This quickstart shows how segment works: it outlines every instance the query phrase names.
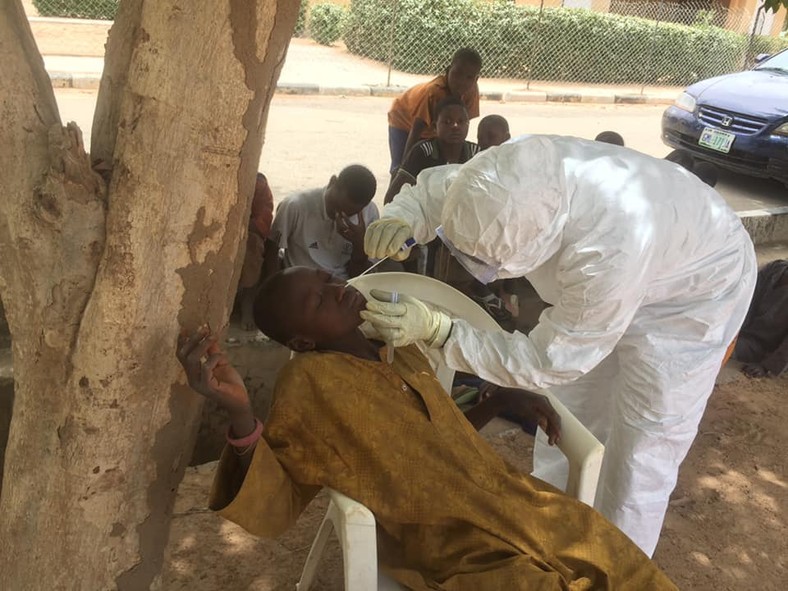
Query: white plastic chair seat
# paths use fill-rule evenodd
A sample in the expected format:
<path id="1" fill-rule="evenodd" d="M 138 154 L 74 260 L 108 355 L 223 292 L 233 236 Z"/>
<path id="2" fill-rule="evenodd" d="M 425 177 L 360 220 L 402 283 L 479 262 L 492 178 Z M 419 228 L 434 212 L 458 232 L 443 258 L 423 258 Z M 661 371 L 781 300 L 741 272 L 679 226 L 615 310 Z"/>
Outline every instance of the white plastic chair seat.
<path id="1" fill-rule="evenodd" d="M 308 555 L 300 580 L 296 586 L 297 591 L 306 591 L 310 588 L 331 531 L 336 530 L 343 554 L 345 591 L 397 591 L 403 588 L 378 572 L 375 525 L 374 515 L 363 505 L 332 489 L 328 489 L 331 502 Z M 493 331 L 502 330 L 496 322 L 475 302 L 449 285 L 425 276 L 407 273 L 379 273 L 362 276 L 349 282 L 368 297 L 371 289 L 394 291 L 414 296 L 456 318 L 462 318 L 478 329 Z M 539 391 L 547 397 L 561 417 L 562 435 L 558 447 L 569 461 L 569 476 L 565 493 L 593 507 L 605 447 L 548 391 Z M 433 351 L 428 354 L 443 387 L 449 393 L 455 372 L 443 363 L 439 352 Z"/>

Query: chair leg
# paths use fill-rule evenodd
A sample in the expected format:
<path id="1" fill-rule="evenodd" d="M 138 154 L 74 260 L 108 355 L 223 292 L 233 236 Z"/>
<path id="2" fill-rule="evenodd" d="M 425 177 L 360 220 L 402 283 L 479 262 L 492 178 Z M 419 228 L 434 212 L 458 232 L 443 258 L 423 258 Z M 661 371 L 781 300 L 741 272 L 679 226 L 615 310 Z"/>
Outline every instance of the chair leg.
<path id="1" fill-rule="evenodd" d="M 334 528 L 331 517 L 332 515 L 332 507 L 329 508 L 316 535 L 302 571 L 300 579 L 296 585 L 296 591 L 309 591 L 314 580 L 315 575 L 329 538 Z"/>
<path id="2" fill-rule="evenodd" d="M 371 591 L 377 589 L 378 581 L 377 548 L 375 536 L 375 526 L 345 524 L 341 531 L 340 542 L 343 554 L 344 569 L 345 591 Z"/>

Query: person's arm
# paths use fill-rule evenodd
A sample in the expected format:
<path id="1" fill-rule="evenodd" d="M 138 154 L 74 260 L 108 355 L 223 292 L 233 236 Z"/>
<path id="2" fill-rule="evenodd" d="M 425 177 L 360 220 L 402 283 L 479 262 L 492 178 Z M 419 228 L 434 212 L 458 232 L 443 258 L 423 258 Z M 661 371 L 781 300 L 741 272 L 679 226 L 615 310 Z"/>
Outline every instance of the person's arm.
<path id="1" fill-rule="evenodd" d="M 294 482 L 279 462 L 275 453 L 261 433 L 262 426 L 253 414 L 249 397 L 241 377 L 218 346 L 216 339 L 206 329 L 190 335 L 182 334 L 179 339 L 177 356 L 185 371 L 190 387 L 228 412 L 230 423 L 228 434 L 228 446 L 224 449 L 211 491 L 209 506 L 226 518 L 240 525 L 255 535 L 275 537 L 288 529 L 319 490 L 319 486 L 307 486 Z M 233 444 L 244 437 L 256 440 L 237 447 Z M 288 433 L 280 426 L 277 434 L 280 438 L 287 437 Z"/>
<path id="2" fill-rule="evenodd" d="M 387 205 L 393 201 L 404 185 L 412 185 L 411 175 L 407 173 L 400 168 L 392 180 L 384 198 L 384 205 Z"/>
<path id="3" fill-rule="evenodd" d="M 282 266 L 279 257 L 279 252 L 280 248 L 287 248 L 288 239 L 294 230 L 299 218 L 297 205 L 288 198 L 280 203 L 272 223 L 269 235 L 264 244 L 264 255 L 262 275 L 261 280 L 265 280 L 272 275 L 281 270 Z"/>
<path id="4" fill-rule="evenodd" d="M 499 416 L 515 421 L 521 424 L 528 422 L 537 424 L 548 436 L 548 443 L 553 446 L 560 438 L 561 418 L 555 410 L 547 397 L 525 390 L 510 388 L 502 388 L 488 383 L 483 386 L 482 400 L 475 406 L 465 412 L 465 416 L 477 431 L 484 427 L 492 419 Z"/>
<path id="5" fill-rule="evenodd" d="M 451 332 L 444 345 L 444 358 L 452 369 L 473 373 L 486 380 L 506 387 L 544 388 L 567 383 L 585 374 L 598 365 L 613 350 L 631 322 L 641 303 L 650 254 L 641 247 L 648 249 L 649 241 L 645 239 L 639 244 L 628 242 L 624 236 L 617 238 L 612 233 L 608 240 L 588 235 L 569 248 L 561 255 L 557 268 L 561 269 L 556 290 L 561 297 L 552 307 L 543 312 L 539 322 L 530 334 L 479 331 L 463 320 L 454 320 Z"/>
<path id="6" fill-rule="evenodd" d="M 420 117 L 416 117 L 409 133 L 403 152 L 406 156 L 415 145 L 415 144 L 419 142 L 424 131 L 428 127 L 429 123 Z"/>
<path id="7" fill-rule="evenodd" d="M 189 335 L 184 333 L 179 337 L 178 344 L 177 357 L 185 371 L 189 386 L 198 393 L 217 404 L 220 408 L 228 413 L 230 424 L 228 436 L 236 440 L 248 437 L 256 431 L 257 423 L 252 410 L 251 403 L 242 378 L 230 363 L 223 351 L 219 347 L 216 338 L 206 330 L 201 330 Z M 239 456 L 239 468 L 243 475 L 248 467 L 252 451 L 257 441 L 244 446 L 243 455 Z"/>
<path id="8" fill-rule="evenodd" d="M 357 216 L 357 223 L 354 224 L 349 218 L 340 213 L 337 219 L 338 231 L 341 236 L 350 242 L 352 246 L 351 255 L 346 267 L 347 272 L 349 277 L 356 277 L 364 271 L 370 266 L 370 261 L 364 250 L 364 237 L 366 229 L 366 225 L 362 211 Z"/>
<path id="9" fill-rule="evenodd" d="M 282 269 L 279 257 L 279 243 L 270 240 L 266 240 L 264 248 L 263 273 L 262 280 L 264 280 Z"/>
<path id="10" fill-rule="evenodd" d="M 416 182 L 416 177 L 418 173 L 425 168 L 423 161 L 424 153 L 421 148 L 422 144 L 419 144 L 406 153 L 405 159 L 392 180 L 384 198 L 384 204 L 386 205 L 392 202 L 404 185 L 414 185 Z"/>

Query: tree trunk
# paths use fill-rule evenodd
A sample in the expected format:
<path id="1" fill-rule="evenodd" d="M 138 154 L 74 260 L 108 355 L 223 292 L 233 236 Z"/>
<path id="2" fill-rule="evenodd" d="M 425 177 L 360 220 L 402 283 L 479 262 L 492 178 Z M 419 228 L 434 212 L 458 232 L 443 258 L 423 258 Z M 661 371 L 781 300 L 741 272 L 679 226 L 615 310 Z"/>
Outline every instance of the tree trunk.
<path id="1" fill-rule="evenodd" d="M 193 329 L 205 321 L 216 331 L 225 327 L 238 277 L 239 246 L 244 238 L 267 111 L 295 21 L 298 3 L 281 0 L 215 0 L 208 2 L 176 2 L 172 0 L 123 0 L 111 33 L 92 137 L 97 174 L 92 170 L 76 125 L 61 126 L 51 86 L 19 1 L 13 0 L 0 7 L 0 59 L 5 72 L 0 82 L 0 117 L 5 139 L 0 152 L 0 262 L 0 288 L 13 338 L 16 390 L 0 503 L 0 569 L 5 589 L 144 589 L 156 587 L 174 498 L 196 430 L 200 401 L 186 386 L 173 354 L 180 327 Z"/>

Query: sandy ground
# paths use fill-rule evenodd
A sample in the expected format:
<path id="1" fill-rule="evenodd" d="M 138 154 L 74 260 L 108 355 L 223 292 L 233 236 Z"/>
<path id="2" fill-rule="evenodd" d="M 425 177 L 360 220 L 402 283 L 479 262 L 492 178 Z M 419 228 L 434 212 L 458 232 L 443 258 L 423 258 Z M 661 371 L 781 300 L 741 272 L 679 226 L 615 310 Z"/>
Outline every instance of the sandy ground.
<path id="1" fill-rule="evenodd" d="M 681 470 L 678 486 L 674 492 L 655 560 L 681 589 L 698 591 L 773 590 L 784 589 L 788 566 L 788 530 L 785 519 L 788 509 L 788 483 L 786 479 L 787 413 L 788 380 L 750 380 L 734 370 L 727 370 L 712 397 L 695 443 Z M 203 591 L 236 590 L 273 591 L 293 589 L 328 501 L 322 496 L 315 500 L 292 530 L 277 540 L 259 540 L 204 509 L 215 464 L 190 469 L 180 487 L 163 576 L 164 590 L 199 589 Z M 530 468 L 531 438 L 507 424 L 498 424 L 488 439 L 499 452 L 523 470 Z M 342 565 L 337 543 L 333 538 L 314 588 L 322 591 L 342 589 Z"/>

